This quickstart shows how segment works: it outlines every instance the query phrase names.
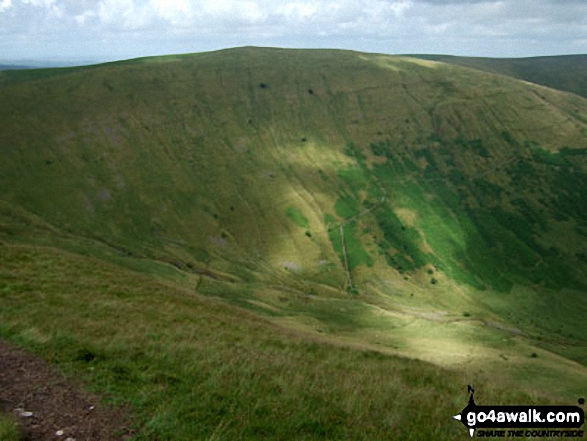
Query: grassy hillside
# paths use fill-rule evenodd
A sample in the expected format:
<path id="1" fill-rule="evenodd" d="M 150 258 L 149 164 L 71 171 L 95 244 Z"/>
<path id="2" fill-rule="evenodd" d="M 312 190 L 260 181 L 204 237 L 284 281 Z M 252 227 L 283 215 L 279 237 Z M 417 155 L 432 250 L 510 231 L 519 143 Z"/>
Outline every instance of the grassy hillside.
<path id="1" fill-rule="evenodd" d="M 0 275 L 5 282 L 1 290 L 0 334 L 30 348 L 109 397 L 110 403 L 129 403 L 137 416 L 137 439 L 332 439 L 453 439 L 465 430 L 450 417 L 463 408 L 467 398 L 460 375 L 428 364 L 375 351 L 368 348 L 329 343 L 326 339 L 289 331 L 253 314 L 201 296 L 177 284 L 163 283 L 155 277 L 142 275 L 95 259 L 53 249 L 0 243 Z M 486 402 L 551 403 L 552 397 L 531 395 L 493 383 L 481 377 L 475 382 Z"/>
<path id="2" fill-rule="evenodd" d="M 466 382 L 480 382 L 494 399 L 576 399 L 586 393 L 587 333 L 586 316 L 587 256 L 584 237 L 587 233 L 587 99 L 510 78 L 428 60 L 343 51 L 242 48 L 209 53 L 151 58 L 79 68 L 0 72 L 0 207 L 2 335 L 35 350 L 121 400 L 131 400 L 143 414 L 143 436 L 167 438 L 177 428 L 182 437 L 289 436 L 304 427 L 306 439 L 351 437 L 368 412 L 373 420 L 369 439 L 409 435 L 415 426 L 398 424 L 426 403 L 430 388 L 459 381 L 446 393 L 457 401 Z M 423 424 L 418 436 L 442 438 L 446 408 L 438 411 L 438 423 Z M 389 395 L 406 399 L 406 413 L 385 414 Z M 90 375 L 75 351 L 91 352 L 97 373 Z M 254 416 L 246 406 L 252 393 L 262 409 Z M 187 403 L 198 393 L 210 396 L 197 405 Z M 259 380 L 250 392 L 242 374 Z M 519 391 L 519 398 L 499 390 L 501 386 Z M 193 375 L 201 380 L 184 384 L 178 379 Z M 305 396 L 299 384 L 316 385 Z M 411 379 L 388 369 L 414 372 Z M 171 375 L 159 385 L 157 375 Z M 384 382 L 390 393 L 378 394 Z M 67 309 L 70 321 L 60 319 Z M 378 380 L 366 387 L 369 376 Z"/>
<path id="3" fill-rule="evenodd" d="M 497 58 L 463 57 L 436 55 L 420 55 L 416 57 L 431 60 L 440 61 L 493 73 L 501 74 L 560 90 L 574 93 L 587 98 L 587 77 L 584 73 L 587 69 L 587 55 L 573 55 L 518 58 Z"/>

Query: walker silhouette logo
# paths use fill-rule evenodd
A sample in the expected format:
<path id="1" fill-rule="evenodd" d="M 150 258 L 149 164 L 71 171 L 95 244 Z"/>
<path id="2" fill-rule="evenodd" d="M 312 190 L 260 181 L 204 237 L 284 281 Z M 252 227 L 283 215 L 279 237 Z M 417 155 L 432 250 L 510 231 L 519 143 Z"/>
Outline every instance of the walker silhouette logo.
<path id="1" fill-rule="evenodd" d="M 480 406 L 475 403 L 473 387 L 468 386 L 469 400 L 467 406 L 457 415 L 452 418 L 461 422 L 469 431 L 471 438 L 477 429 L 477 437 L 511 437 L 529 438 L 552 437 L 581 438 L 585 435 L 583 430 L 579 430 L 584 423 L 585 417 L 583 409 L 577 406 L 557 405 L 547 405 L 509 406 L 487 405 Z M 582 397 L 578 402 L 582 405 L 586 402 Z"/>

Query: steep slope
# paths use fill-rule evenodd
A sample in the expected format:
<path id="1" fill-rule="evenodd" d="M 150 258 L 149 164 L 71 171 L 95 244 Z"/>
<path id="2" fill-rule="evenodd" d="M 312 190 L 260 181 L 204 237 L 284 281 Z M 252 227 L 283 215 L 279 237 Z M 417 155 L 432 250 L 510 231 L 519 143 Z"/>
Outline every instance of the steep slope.
<path id="1" fill-rule="evenodd" d="M 157 277 L 138 274 L 99 260 L 45 247 L 16 246 L 0 243 L 0 279 L 8 283 L 0 288 L 0 332 L 43 356 L 107 396 L 110 404 L 124 404 L 136 414 L 135 440 L 254 439 L 430 439 L 449 440 L 466 434 L 465 429 L 450 417 L 466 404 L 466 384 L 458 373 L 357 345 L 342 347 L 325 339 L 283 329 L 258 316 L 215 300 L 196 295 L 191 290 L 161 282 Z M 549 403 L 553 397 L 521 392 L 518 387 L 506 389 L 504 385 L 476 378 L 475 384 L 488 402 Z M 80 428 L 60 426 L 69 435 Z M 47 394 L 50 388 L 41 388 L 38 394 Z"/>
<path id="2" fill-rule="evenodd" d="M 471 283 L 497 285 L 495 268 L 485 275 L 481 262 L 492 255 L 495 265 L 522 274 L 521 279 L 558 285 L 554 273 L 573 286 L 582 286 L 581 272 L 571 269 L 581 263 L 581 249 L 557 247 L 557 241 L 537 232 L 564 230 L 565 242 L 578 243 L 584 228 L 585 101 L 521 83 L 443 65 L 402 58 L 339 52 L 301 52 L 251 48 L 192 56 L 154 59 L 75 70 L 51 71 L 51 78 L 15 82 L 2 88 L 2 201 L 37 215 L 62 232 L 94 238 L 131 253 L 167 260 L 181 267 L 209 268 L 236 274 L 233 263 L 256 271 L 283 266 L 306 272 L 304 276 L 332 284 L 341 283 L 341 264 L 332 251 L 338 246 L 333 225 L 386 197 L 383 207 L 364 219 L 372 224 L 373 234 L 369 251 L 351 253 L 350 267 L 381 265 L 387 250 L 398 257 L 384 259 L 399 271 L 442 261 L 455 272 L 462 265 L 472 276 Z M 448 213 L 444 232 L 431 238 L 416 221 L 411 237 L 388 229 L 400 226 L 403 205 L 432 193 Z M 567 265 L 542 280 L 533 267 L 550 247 L 562 254 Z M 562 260 L 555 254 L 547 270 Z M 456 225 L 466 216 L 472 225 Z M 515 280 L 505 276 L 504 289 Z M 448 241 L 450 231 L 460 236 Z M 470 246 L 477 239 L 483 247 Z"/>
<path id="3" fill-rule="evenodd" d="M 587 376 L 586 336 L 587 234 L 587 99 L 506 77 L 427 60 L 351 52 L 243 48 L 201 54 L 152 58 L 80 68 L 0 72 L 0 234 L 9 245 L 36 244 L 92 256 L 156 277 L 159 283 L 224 299 L 270 318 L 272 323 L 337 340 L 337 344 L 362 345 L 458 368 L 475 378 L 480 371 L 531 390 L 542 389 L 560 396 L 577 396 Z M 12 326 L 2 334 L 31 335 L 30 325 L 11 313 Z M 21 290 L 6 287 L 7 297 L 19 298 Z"/>
<path id="4" fill-rule="evenodd" d="M 416 55 L 416 57 L 428 60 L 440 61 L 493 73 L 501 74 L 560 90 L 574 93 L 587 98 L 587 77 L 585 73 L 587 69 L 587 55 L 582 55 L 574 55 L 552 56 L 521 58 L 498 58 L 464 57 L 437 55 Z"/>

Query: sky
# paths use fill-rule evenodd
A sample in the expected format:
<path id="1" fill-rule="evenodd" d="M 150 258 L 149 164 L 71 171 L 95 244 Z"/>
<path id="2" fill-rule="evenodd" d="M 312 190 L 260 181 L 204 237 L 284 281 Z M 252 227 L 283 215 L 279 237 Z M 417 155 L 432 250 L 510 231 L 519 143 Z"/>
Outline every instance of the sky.
<path id="1" fill-rule="evenodd" d="M 587 0 L 313 0 L 42 0 L 0 0 L 0 61 L 51 60 L 82 62 L 98 62 L 157 55 L 199 52 L 239 46 L 270 46 L 300 48 L 335 48 L 393 54 L 440 54 L 499 57 L 520 57 L 587 53 Z"/>

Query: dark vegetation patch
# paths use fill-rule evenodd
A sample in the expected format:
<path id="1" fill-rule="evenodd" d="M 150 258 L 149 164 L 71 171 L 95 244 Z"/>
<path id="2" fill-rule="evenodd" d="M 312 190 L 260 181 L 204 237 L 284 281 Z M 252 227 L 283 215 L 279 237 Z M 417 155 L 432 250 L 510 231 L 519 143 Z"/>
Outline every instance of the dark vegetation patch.
<path id="1" fill-rule="evenodd" d="M 378 141 L 370 144 L 370 147 L 374 155 L 379 156 L 386 157 L 390 159 L 393 157 L 391 143 L 389 139 L 385 141 Z"/>
<path id="2" fill-rule="evenodd" d="M 382 205 L 375 213 L 375 217 L 378 225 L 383 234 L 383 238 L 378 243 L 379 251 L 384 255 L 389 266 L 395 268 L 401 272 L 410 271 L 424 266 L 427 262 L 426 256 L 420 249 L 418 244 L 421 243 L 421 238 L 416 229 L 404 225 L 390 208 L 386 205 Z"/>
<path id="3" fill-rule="evenodd" d="M 347 248 L 347 254 L 349 269 L 351 271 L 360 265 L 364 265 L 371 267 L 373 263 L 371 256 L 365 249 L 357 229 L 356 223 L 351 223 L 344 226 L 345 240 Z"/>
<path id="4" fill-rule="evenodd" d="M 517 141 L 511 133 L 507 131 L 502 131 L 502 133 L 501 134 L 503 139 L 509 144 L 514 147 L 516 147 L 519 145 Z"/>
<path id="5" fill-rule="evenodd" d="M 360 210 L 357 199 L 351 195 L 347 195 L 343 197 L 336 200 L 335 206 L 335 210 L 337 215 L 345 219 L 349 219 L 359 214 Z"/>
<path id="6" fill-rule="evenodd" d="M 365 163 L 366 158 L 361 149 L 361 148 L 354 143 L 352 142 L 351 142 L 346 145 L 344 152 L 347 156 L 354 158 L 362 165 L 366 164 Z"/>
<path id="7" fill-rule="evenodd" d="M 324 219 L 326 225 L 329 238 L 333 248 L 338 256 L 341 263 L 344 262 L 341 238 L 339 226 L 337 219 L 332 215 L 326 212 Z"/>
<path id="8" fill-rule="evenodd" d="M 491 154 L 490 152 L 483 143 L 484 142 L 480 139 L 467 140 L 460 136 L 454 140 L 454 146 L 457 146 L 464 150 L 472 151 L 474 154 L 484 158 L 490 158 Z"/>
<path id="9" fill-rule="evenodd" d="M 374 217 L 380 230 L 383 234 L 383 238 L 377 243 L 380 254 L 384 255 L 389 266 L 401 272 L 409 271 L 420 267 L 426 264 L 426 259 L 419 247 L 421 240 L 418 232 L 413 228 L 402 224 L 393 211 L 386 203 L 381 203 L 381 185 L 373 177 L 373 172 L 368 169 L 365 157 L 355 144 L 349 144 L 346 151 L 347 155 L 358 159 L 356 167 L 352 167 L 339 171 L 338 175 L 342 178 L 353 191 L 352 195 L 347 196 L 338 200 L 335 207 L 338 215 L 344 218 L 349 218 L 361 212 L 357 202 L 359 198 L 357 194 L 359 190 L 367 189 L 372 201 L 362 201 L 366 211 L 375 206 L 376 207 L 369 216 Z M 375 155 L 393 158 L 390 140 L 371 143 L 370 147 Z M 380 166 L 379 170 L 392 168 L 398 163 L 394 161 Z M 391 178 L 394 170 L 386 177 Z M 382 178 L 381 173 L 377 177 Z"/>
<path id="10" fill-rule="evenodd" d="M 485 179 L 481 178 L 473 178 L 472 184 L 475 190 L 481 193 L 482 197 L 487 198 L 493 202 L 493 203 L 497 203 L 501 198 L 503 188 Z"/>
<path id="11" fill-rule="evenodd" d="M 351 192 L 355 195 L 358 191 L 366 189 L 369 184 L 370 180 L 369 173 L 364 167 L 359 165 L 360 166 L 351 166 L 346 168 L 342 168 L 338 170 L 337 175 L 344 180 L 349 187 Z"/>
<path id="12" fill-rule="evenodd" d="M 22 70 L 6 70 L 1 72 L 0 79 L 0 84 L 8 85 L 12 84 L 38 80 L 70 74 L 83 69 L 92 69 L 91 65 L 83 67 L 55 68 L 24 69 Z"/>
<path id="13" fill-rule="evenodd" d="M 323 181 L 328 181 L 329 179 L 328 175 L 322 170 L 320 169 L 318 169 L 318 173 L 320 177 Z"/>
<path id="14" fill-rule="evenodd" d="M 445 269 L 454 277 L 480 288 L 484 286 L 506 292 L 516 283 L 534 283 L 554 289 L 565 287 L 576 288 L 583 286 L 573 262 L 560 251 L 555 243 L 548 247 L 539 244 L 538 236 L 549 229 L 547 220 L 550 213 L 556 221 L 573 219 L 584 225 L 587 218 L 587 180 L 584 173 L 572 168 L 571 163 L 587 154 L 587 149 L 562 149 L 557 153 L 549 152 L 530 142 L 524 144 L 532 158 L 525 158 L 522 151 L 518 158 L 513 158 L 500 167 L 492 166 L 490 162 L 479 162 L 477 158 L 490 159 L 494 149 L 504 142 L 518 151 L 520 143 L 511 133 L 504 131 L 493 141 L 457 137 L 451 141 L 445 140 L 437 133 L 431 133 L 427 140 L 432 146 L 393 147 L 390 140 L 373 141 L 369 146 L 375 156 L 388 158 L 386 163 L 368 166 L 359 148 L 353 144 L 347 145 L 346 154 L 357 160 L 357 167 L 349 167 L 337 174 L 352 188 L 366 189 L 375 197 L 376 191 L 370 191 L 380 185 L 401 192 L 415 202 L 413 190 L 409 190 L 405 179 L 409 176 L 434 210 L 450 210 L 441 217 L 451 216 L 460 219 L 460 226 L 466 236 L 467 248 L 462 250 L 447 248 L 434 250 L 446 262 L 452 262 Z M 373 212 L 383 237 L 378 243 L 379 253 L 384 255 L 389 265 L 401 271 L 409 271 L 422 266 L 439 257 L 423 254 L 417 245 L 422 242 L 418 231 L 401 224 L 390 208 L 385 205 Z M 337 213 L 349 216 L 357 211 L 348 209 L 349 201 L 345 198 L 338 201 Z M 532 188 L 549 188 L 540 201 L 530 194 Z M 463 167 L 467 164 L 476 164 L 476 168 Z M 416 165 L 418 161 L 423 162 L 424 169 Z M 365 178 L 375 175 L 376 181 Z"/>

